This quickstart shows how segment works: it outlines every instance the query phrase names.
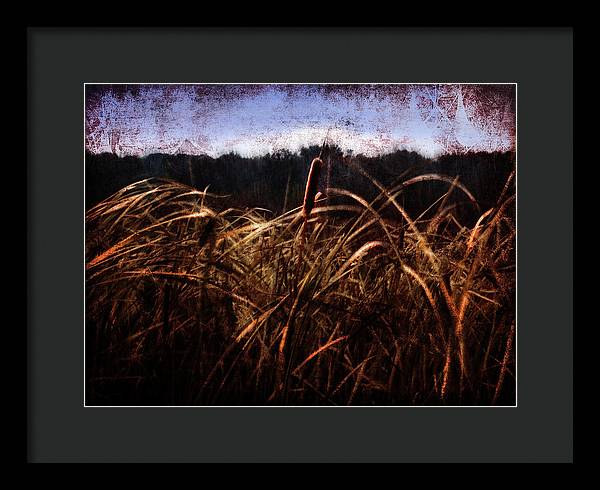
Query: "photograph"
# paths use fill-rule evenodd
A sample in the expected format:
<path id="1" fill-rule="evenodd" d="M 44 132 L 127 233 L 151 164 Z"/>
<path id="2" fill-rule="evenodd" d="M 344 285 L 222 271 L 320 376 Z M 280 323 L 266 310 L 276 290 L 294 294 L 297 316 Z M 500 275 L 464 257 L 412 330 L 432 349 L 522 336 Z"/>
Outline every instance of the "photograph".
<path id="1" fill-rule="evenodd" d="M 86 82 L 83 88 L 84 250 L 81 287 L 85 289 L 84 354 L 84 406 L 92 407 L 517 407 L 517 84 L 509 80 L 496 83 L 138 83 Z"/>

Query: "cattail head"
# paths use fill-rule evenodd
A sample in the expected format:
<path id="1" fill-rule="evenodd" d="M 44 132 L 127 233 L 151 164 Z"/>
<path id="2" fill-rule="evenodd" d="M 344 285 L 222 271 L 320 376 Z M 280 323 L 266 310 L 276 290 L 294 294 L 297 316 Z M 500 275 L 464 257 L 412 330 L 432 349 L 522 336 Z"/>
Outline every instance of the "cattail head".
<path id="1" fill-rule="evenodd" d="M 322 160 L 317 157 L 312 161 L 308 177 L 305 193 L 302 212 L 305 219 L 309 216 L 314 206 L 319 178 L 323 164 Z"/>

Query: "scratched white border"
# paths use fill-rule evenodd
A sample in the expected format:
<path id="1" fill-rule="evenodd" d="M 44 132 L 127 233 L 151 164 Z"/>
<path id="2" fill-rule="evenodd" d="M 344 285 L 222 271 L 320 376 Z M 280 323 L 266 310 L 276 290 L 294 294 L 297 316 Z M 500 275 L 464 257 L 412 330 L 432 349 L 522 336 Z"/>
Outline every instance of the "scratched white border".
<path id="1" fill-rule="evenodd" d="M 515 203 L 515 224 L 516 228 L 515 243 L 516 260 L 515 265 L 515 405 L 338 405 L 211 405 L 86 405 L 86 330 L 85 326 L 86 312 L 86 296 L 84 292 L 83 365 L 83 408 L 216 408 L 322 408 L 331 409 L 374 408 L 486 408 L 518 408 L 518 293 L 518 159 L 518 82 L 512 82 L 350 82 L 83 82 L 83 122 L 84 126 L 83 139 L 83 156 L 84 221 L 83 254 L 85 262 L 85 166 L 86 103 L 85 90 L 87 85 L 515 85 L 515 190 L 516 194 Z M 85 292 L 85 263 L 83 269 L 83 283 Z"/>

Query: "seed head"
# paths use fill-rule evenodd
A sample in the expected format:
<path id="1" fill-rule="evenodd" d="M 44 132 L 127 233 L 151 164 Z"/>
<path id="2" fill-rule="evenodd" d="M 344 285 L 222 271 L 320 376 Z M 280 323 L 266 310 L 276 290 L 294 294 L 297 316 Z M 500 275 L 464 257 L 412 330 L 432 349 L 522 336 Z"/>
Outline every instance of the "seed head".
<path id="1" fill-rule="evenodd" d="M 305 193 L 303 207 L 303 215 L 306 220 L 311 212 L 314 206 L 318 183 L 323 163 L 321 159 L 317 157 L 312 161 L 308 177 Z"/>

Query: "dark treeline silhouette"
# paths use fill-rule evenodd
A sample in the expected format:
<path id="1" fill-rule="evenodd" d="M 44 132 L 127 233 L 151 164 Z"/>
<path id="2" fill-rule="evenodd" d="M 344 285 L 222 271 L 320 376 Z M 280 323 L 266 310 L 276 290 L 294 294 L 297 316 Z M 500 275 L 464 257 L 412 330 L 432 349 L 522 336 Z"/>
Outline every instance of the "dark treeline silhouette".
<path id="1" fill-rule="evenodd" d="M 152 154 L 142 158 L 130 156 L 120 157 L 110 153 L 86 154 L 86 208 L 90 207 L 128 184 L 151 177 L 164 177 L 204 190 L 207 186 L 210 192 L 229 196 L 222 200 L 224 207 L 258 207 L 265 208 L 277 214 L 301 205 L 311 160 L 322 150 L 317 146 L 311 146 L 294 153 L 285 150 L 253 158 L 246 158 L 234 153 L 226 154 L 219 157 L 160 154 Z M 483 211 L 494 205 L 515 163 L 515 154 L 511 152 L 448 154 L 431 160 L 415 152 L 401 150 L 375 157 L 345 154 L 337 147 L 328 147 L 322 156 L 325 163 L 318 187 L 323 193 L 327 185 L 348 190 L 371 202 L 379 193 L 377 187 L 361 173 L 361 169 L 388 189 L 416 176 L 426 174 L 439 174 L 458 179 L 475 197 Z M 398 199 L 413 217 L 427 209 L 449 188 L 449 184 L 437 181 L 424 181 L 408 187 Z M 456 205 L 455 215 L 470 225 L 480 215 L 462 192 L 454 191 L 444 205 Z"/>

